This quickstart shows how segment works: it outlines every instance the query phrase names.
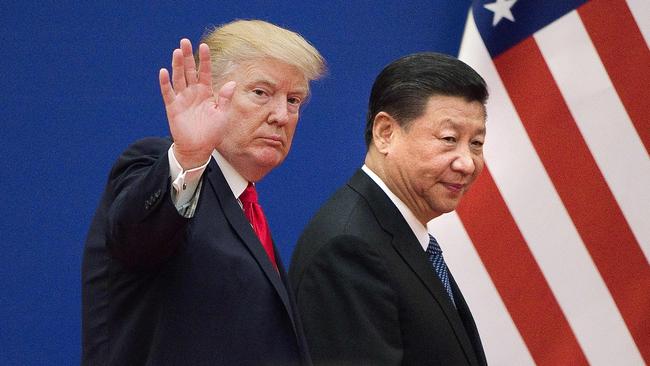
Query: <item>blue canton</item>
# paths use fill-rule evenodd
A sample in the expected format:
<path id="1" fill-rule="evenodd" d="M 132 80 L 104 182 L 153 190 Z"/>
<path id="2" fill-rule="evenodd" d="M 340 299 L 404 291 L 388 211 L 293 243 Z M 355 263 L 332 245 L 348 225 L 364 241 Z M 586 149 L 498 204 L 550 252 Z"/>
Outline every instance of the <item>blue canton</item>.
<path id="1" fill-rule="evenodd" d="M 503 19 L 494 26 L 495 13 L 489 9 L 491 5 L 503 1 L 495 0 L 473 0 L 472 5 L 472 12 L 475 23 L 492 58 L 496 57 L 508 49 L 522 41 L 562 16 L 574 10 L 587 1 L 585 0 L 566 0 L 534 1 L 520 0 L 515 2 L 509 9 L 515 21 Z"/>

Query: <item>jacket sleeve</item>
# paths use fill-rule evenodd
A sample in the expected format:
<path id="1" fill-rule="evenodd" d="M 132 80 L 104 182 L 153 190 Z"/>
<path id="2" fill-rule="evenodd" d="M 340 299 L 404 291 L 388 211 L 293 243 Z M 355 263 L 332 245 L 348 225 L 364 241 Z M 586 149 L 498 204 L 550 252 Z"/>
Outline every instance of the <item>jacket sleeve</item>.
<path id="1" fill-rule="evenodd" d="M 347 235 L 336 237 L 321 247 L 317 253 L 313 256 L 296 286 L 296 297 L 305 332 L 315 366 L 334 365 L 401 365 L 402 349 L 399 321 L 397 297 L 390 283 L 389 275 L 380 255 L 374 250 L 370 244 L 357 237 Z"/>
<path id="2" fill-rule="evenodd" d="M 171 188 L 167 152 L 171 143 L 170 139 L 148 138 L 135 142 L 121 155 L 111 171 L 108 184 L 112 199 L 109 206 L 106 223 L 107 245 L 110 255 L 131 267 L 153 267 L 171 256 L 182 242 L 185 227 L 188 220 L 179 214 L 171 199 Z"/>

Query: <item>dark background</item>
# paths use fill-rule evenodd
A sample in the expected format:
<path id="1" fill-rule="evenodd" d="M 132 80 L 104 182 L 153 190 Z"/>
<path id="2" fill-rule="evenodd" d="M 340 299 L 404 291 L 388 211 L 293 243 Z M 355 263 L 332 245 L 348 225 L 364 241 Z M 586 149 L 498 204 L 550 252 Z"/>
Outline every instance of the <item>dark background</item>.
<path id="1" fill-rule="evenodd" d="M 329 75 L 312 85 L 312 99 L 303 111 L 291 153 L 285 162 L 259 184 L 260 195 L 276 241 L 287 264 L 301 230 L 323 201 L 361 165 L 365 154 L 363 135 L 367 99 L 374 77 L 389 62 L 410 52 L 437 51 L 457 55 L 470 1 L 407 1 L 237 2 L 229 3 L 196 1 L 186 4 L 165 1 L 154 4 L 122 4 L 95 2 L 43 1 L 36 3 L 3 2 L 0 6 L 0 85 L 3 89 L 0 105 L 0 235 L 0 365 L 71 365 L 80 363 L 80 264 L 86 232 L 113 161 L 128 144 L 144 136 L 169 134 L 157 79 L 159 69 L 170 65 L 171 53 L 183 36 L 197 42 L 207 26 L 221 24 L 237 18 L 266 20 L 299 32 L 315 45 L 328 61 Z"/>

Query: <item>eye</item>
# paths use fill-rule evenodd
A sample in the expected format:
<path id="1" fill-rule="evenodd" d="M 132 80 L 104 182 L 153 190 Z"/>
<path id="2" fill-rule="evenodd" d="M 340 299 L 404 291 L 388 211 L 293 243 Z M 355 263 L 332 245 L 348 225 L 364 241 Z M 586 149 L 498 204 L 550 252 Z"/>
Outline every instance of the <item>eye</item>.
<path id="1" fill-rule="evenodd" d="M 455 143 L 457 141 L 455 137 L 453 136 L 444 136 L 446 137 L 442 137 L 442 140 L 449 143 Z"/>
<path id="2" fill-rule="evenodd" d="M 482 148 L 484 144 L 485 143 L 481 140 L 475 140 L 471 142 L 472 146 L 476 148 Z"/>
<path id="3" fill-rule="evenodd" d="M 297 97 L 289 97 L 287 100 L 289 104 L 294 105 L 300 105 L 301 101 L 301 99 Z"/>
<path id="4" fill-rule="evenodd" d="M 259 96 L 263 96 L 267 94 L 264 90 L 260 89 L 253 89 L 253 93 Z"/>

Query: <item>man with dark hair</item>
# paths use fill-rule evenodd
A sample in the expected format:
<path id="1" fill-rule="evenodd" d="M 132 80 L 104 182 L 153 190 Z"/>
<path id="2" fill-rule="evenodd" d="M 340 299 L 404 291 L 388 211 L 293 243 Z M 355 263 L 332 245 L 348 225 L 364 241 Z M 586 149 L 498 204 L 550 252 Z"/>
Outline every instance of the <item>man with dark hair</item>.
<path id="1" fill-rule="evenodd" d="M 366 132 L 367 153 L 364 165 L 316 214 L 300 238 L 293 257 L 290 277 L 315 365 L 486 365 L 486 360 L 473 318 L 460 290 L 447 268 L 439 245 L 427 229 L 427 222 L 454 209 L 483 168 L 487 89 L 484 80 L 471 68 L 453 57 L 434 53 L 420 53 L 401 58 L 387 66 L 378 76 L 371 91 Z"/>

